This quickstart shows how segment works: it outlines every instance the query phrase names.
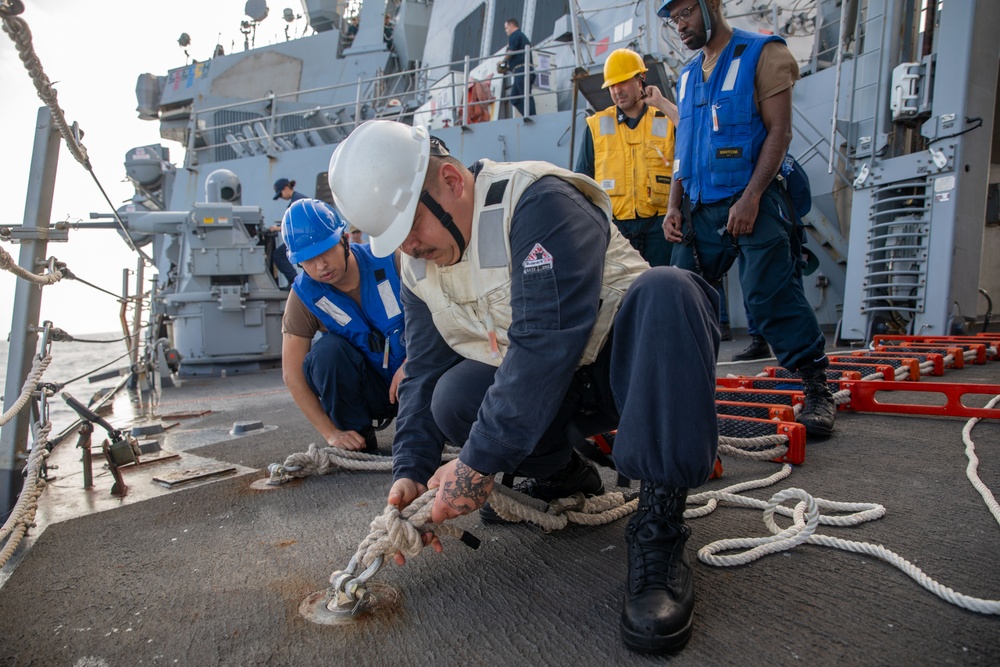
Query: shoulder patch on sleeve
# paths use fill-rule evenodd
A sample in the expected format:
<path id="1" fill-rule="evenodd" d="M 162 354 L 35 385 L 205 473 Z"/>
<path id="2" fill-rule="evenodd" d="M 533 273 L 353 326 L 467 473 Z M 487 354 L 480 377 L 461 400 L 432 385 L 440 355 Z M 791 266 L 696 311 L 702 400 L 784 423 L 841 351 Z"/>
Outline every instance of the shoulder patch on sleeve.
<path id="1" fill-rule="evenodd" d="M 552 270 L 553 266 L 553 257 L 540 243 L 536 243 L 523 262 L 522 265 L 525 272 L 533 272 L 545 270 Z"/>

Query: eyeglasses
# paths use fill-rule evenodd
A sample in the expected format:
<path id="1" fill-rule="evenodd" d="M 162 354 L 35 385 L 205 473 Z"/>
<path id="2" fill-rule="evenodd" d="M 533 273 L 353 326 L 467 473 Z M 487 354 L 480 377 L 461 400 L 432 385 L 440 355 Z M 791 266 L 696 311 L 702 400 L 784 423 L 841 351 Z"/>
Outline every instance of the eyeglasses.
<path id="1" fill-rule="evenodd" d="M 693 12 L 699 7 L 699 3 L 696 3 L 683 10 L 675 12 L 671 12 L 671 15 L 665 20 L 670 24 L 676 27 L 680 22 L 689 23 Z"/>

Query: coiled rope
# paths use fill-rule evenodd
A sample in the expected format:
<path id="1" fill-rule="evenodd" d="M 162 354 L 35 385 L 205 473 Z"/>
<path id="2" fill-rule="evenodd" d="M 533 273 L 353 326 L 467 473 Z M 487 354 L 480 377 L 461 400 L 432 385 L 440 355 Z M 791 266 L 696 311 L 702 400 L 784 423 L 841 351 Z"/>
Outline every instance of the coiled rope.
<path id="1" fill-rule="evenodd" d="M 708 564 L 718 566 L 744 565 L 769 554 L 787 550 L 804 543 L 820 545 L 873 556 L 893 565 L 926 589 L 954 605 L 983 614 L 1000 614 L 1000 601 L 973 597 L 958 592 L 937 582 L 908 560 L 879 545 L 814 534 L 819 524 L 846 526 L 855 525 L 879 518 L 885 514 L 885 507 L 876 504 L 835 502 L 816 498 L 801 489 L 789 488 L 775 494 L 766 502 L 736 494 L 741 484 L 718 491 L 706 492 L 689 498 L 690 503 L 707 499 L 712 508 L 698 517 L 713 510 L 720 500 L 747 507 L 764 508 L 764 524 L 773 535 L 766 537 L 725 539 L 710 543 L 699 550 L 698 558 Z M 981 419 L 973 417 L 963 428 L 963 438 L 969 463 L 966 469 L 967 477 L 984 499 L 993 517 L 1000 523 L 1000 506 L 991 492 L 977 475 L 978 462 L 970 431 Z M 777 512 L 785 515 L 792 514 L 793 524 L 784 530 L 779 527 L 772 516 Z M 820 508 L 853 513 L 845 516 L 821 515 Z M 799 499 L 793 510 L 783 507 L 781 503 L 790 499 Z M 721 551 L 748 549 L 735 555 L 716 555 Z M 993 408 L 1000 400 L 997 395 L 985 407 Z M 695 516 L 694 511 L 685 511 L 685 517 Z"/>
<path id="2" fill-rule="evenodd" d="M 45 460 L 50 455 L 46 445 L 48 435 L 51 429 L 51 423 L 47 422 L 40 430 L 39 435 L 27 461 L 26 476 L 22 490 L 10 515 L 0 530 L 0 540 L 4 545 L 0 552 L 0 567 L 4 566 L 11 557 L 30 528 L 34 526 L 34 520 L 38 505 L 38 500 L 47 483 L 41 476 L 41 470 Z"/>

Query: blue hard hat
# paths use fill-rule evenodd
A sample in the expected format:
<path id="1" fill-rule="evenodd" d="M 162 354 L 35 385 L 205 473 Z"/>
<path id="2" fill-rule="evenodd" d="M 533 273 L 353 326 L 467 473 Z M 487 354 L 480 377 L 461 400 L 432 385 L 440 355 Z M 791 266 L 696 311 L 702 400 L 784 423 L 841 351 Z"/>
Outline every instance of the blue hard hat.
<path id="1" fill-rule="evenodd" d="M 665 0 L 657 12 L 658 17 L 666 19 L 669 18 L 670 14 L 668 6 L 672 0 Z"/>
<path id="2" fill-rule="evenodd" d="M 346 223 L 332 206 L 319 200 L 306 198 L 298 200 L 289 206 L 282 219 L 281 234 L 288 258 L 292 263 L 297 264 L 313 258 L 325 252 L 339 243 L 346 230 Z"/>

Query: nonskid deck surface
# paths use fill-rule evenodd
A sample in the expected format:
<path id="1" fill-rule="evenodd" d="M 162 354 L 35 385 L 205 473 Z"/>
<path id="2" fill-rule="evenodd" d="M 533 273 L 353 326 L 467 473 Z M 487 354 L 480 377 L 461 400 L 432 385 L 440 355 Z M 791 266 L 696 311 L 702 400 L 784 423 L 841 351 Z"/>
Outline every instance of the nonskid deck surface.
<path id="1" fill-rule="evenodd" d="M 278 371 L 214 381 L 198 379 L 164 393 L 160 415 L 212 408 L 208 416 L 176 420 L 163 445 L 181 452 L 181 467 L 223 462 L 237 468 L 232 475 L 167 491 L 143 477 L 162 463 L 125 475 L 133 491 L 128 500 L 108 503 L 109 475 L 99 475 L 95 491 L 77 493 L 77 504 L 111 511 L 87 512 L 76 518 L 53 517 L 0 591 L 0 665 L 199 665 L 413 664 L 430 661 L 455 664 L 592 665 L 662 663 L 626 651 L 617 636 L 625 567 L 624 520 L 598 528 L 575 527 L 547 534 L 532 526 L 482 526 L 475 514 L 458 521 L 483 541 L 479 551 L 449 540 L 442 555 L 423 552 L 403 568 L 388 566 L 374 579 L 399 593 L 399 601 L 348 626 L 315 626 L 297 612 L 305 597 L 327 586 L 330 573 L 345 566 L 385 503 L 389 473 L 340 472 L 296 481 L 272 491 L 252 488 L 268 465 L 304 449 L 317 438 L 283 388 Z M 697 601 L 694 638 L 671 664 L 996 664 L 1000 651 L 1000 618 L 963 610 L 936 597 L 894 567 L 873 557 L 817 546 L 803 546 L 731 569 L 694 563 Z M 798 487 L 827 500 L 883 503 L 887 516 L 854 528 L 820 527 L 819 533 L 881 545 L 911 561 L 939 583 L 971 596 L 1000 600 L 1000 530 L 966 477 L 962 419 L 840 413 L 834 438 L 808 443 L 806 462 L 776 486 L 746 493 L 764 500 L 782 488 Z M 726 506 L 691 522 L 690 553 L 719 538 L 766 535 L 760 511 Z M 983 482 L 1000 490 L 1000 426 L 984 421 L 973 430 Z M 701 491 L 774 474 L 780 466 L 726 458 L 724 476 Z M 949 372 L 938 381 L 997 383 L 1000 366 L 986 365 Z M 79 484 L 78 454 L 67 447 L 61 464 L 64 500 Z M 227 435 L 234 422 L 256 419 L 279 428 L 239 438 Z M 719 374 L 757 371 L 760 363 L 720 367 Z M 379 434 L 382 451 L 387 454 L 392 430 Z"/>

